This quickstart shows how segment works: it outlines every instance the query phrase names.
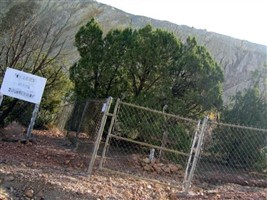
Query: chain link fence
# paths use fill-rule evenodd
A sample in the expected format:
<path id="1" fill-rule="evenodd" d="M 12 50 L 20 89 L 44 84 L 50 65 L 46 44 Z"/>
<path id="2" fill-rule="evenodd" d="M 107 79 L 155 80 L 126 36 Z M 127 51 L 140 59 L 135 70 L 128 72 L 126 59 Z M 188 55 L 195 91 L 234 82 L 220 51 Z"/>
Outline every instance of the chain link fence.
<path id="1" fill-rule="evenodd" d="M 102 169 L 134 177 L 150 180 L 180 188 L 187 192 L 192 184 L 198 185 L 206 182 L 215 184 L 224 183 L 233 183 L 252 186 L 267 187 L 267 130 L 219 123 L 206 119 L 198 121 L 170 114 L 123 102 L 118 99 L 114 107 L 112 105 L 113 112 L 109 113 L 112 100 L 91 100 L 67 105 L 61 108 L 63 115 L 59 116 L 58 125 L 71 138 L 75 138 L 76 150 L 84 148 L 83 152 L 87 160 L 90 159 L 88 173 L 91 174 L 95 162 Z M 103 131 L 107 132 L 107 136 L 103 137 Z M 105 144 L 100 142 L 105 140 Z"/>
<path id="2" fill-rule="evenodd" d="M 198 121 L 185 118 L 123 102 L 118 100 L 115 106 L 114 111 L 105 145 L 103 151 L 100 163 L 100 168 L 106 170 L 139 178 L 146 179 L 181 188 L 187 193 L 191 184 L 202 184 L 203 182 L 216 183 L 234 183 L 253 186 L 267 187 L 267 130 L 225 124 L 217 123 L 206 119 Z"/>
<path id="3" fill-rule="evenodd" d="M 198 122 L 194 120 L 188 119 L 138 106 L 119 101 L 117 101 L 114 112 L 111 127 L 109 131 L 104 149 L 100 166 L 103 169 L 109 170 L 137 177 L 141 177 L 144 179 L 148 179 L 176 186 L 181 187 L 184 178 L 187 162 L 189 155 L 193 138 Z"/>
<path id="4" fill-rule="evenodd" d="M 209 121 L 205 127 L 204 138 L 202 152 L 199 157 L 195 175 L 195 182 L 199 181 L 203 182 L 203 181 L 211 183 L 233 183 L 252 186 L 267 187 L 267 130 L 248 127 L 225 124 Z"/>
<path id="5" fill-rule="evenodd" d="M 65 135 L 70 147 L 77 153 L 82 161 L 81 165 L 87 168 L 89 165 L 93 165 L 98 152 L 94 153 L 94 149 L 99 150 L 103 149 L 104 144 L 101 140 L 104 130 L 106 119 L 105 112 L 108 112 L 109 107 L 107 107 L 107 103 L 110 104 L 111 100 L 110 99 L 104 100 L 105 99 L 98 100 L 90 99 L 85 101 L 78 101 L 62 106 L 61 111 L 58 113 L 56 121 L 56 126 L 62 133 L 63 131 Z M 92 159 L 93 155 L 94 157 L 93 162 Z"/>

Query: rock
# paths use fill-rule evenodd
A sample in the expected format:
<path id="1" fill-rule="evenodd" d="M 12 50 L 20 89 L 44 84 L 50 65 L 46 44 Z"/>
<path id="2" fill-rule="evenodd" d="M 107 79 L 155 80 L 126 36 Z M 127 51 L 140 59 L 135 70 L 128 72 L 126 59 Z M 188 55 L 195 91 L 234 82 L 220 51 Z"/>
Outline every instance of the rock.
<path id="1" fill-rule="evenodd" d="M 179 164 L 175 165 L 178 167 L 178 170 L 185 170 L 183 166 Z"/>
<path id="2" fill-rule="evenodd" d="M 207 190 L 206 193 L 209 194 L 214 194 L 218 193 L 218 190 L 216 189 L 214 190 Z"/>
<path id="3" fill-rule="evenodd" d="M 12 194 L 14 192 L 14 188 L 12 187 L 8 187 L 9 190 Z"/>
<path id="4" fill-rule="evenodd" d="M 44 190 L 42 190 L 38 192 L 38 196 L 37 195 L 36 199 L 41 200 L 45 200 L 44 195 L 45 197 L 45 193 Z M 35 192 L 35 196 L 36 194 L 37 192 Z"/>
<path id="5" fill-rule="evenodd" d="M 169 199 L 172 200 L 177 200 L 178 199 L 178 195 L 176 193 L 172 193 L 169 195 Z M 184 195 L 183 197 L 185 197 Z"/>
<path id="6" fill-rule="evenodd" d="M 182 171 L 178 171 L 178 176 L 179 178 L 183 178 L 184 176 L 184 172 Z"/>
<path id="7" fill-rule="evenodd" d="M 158 173 L 160 173 L 162 171 L 160 166 L 158 166 L 155 162 L 152 166 L 153 169 Z"/>
<path id="8" fill-rule="evenodd" d="M 176 166 L 172 164 L 171 163 L 168 167 L 172 173 L 177 173 L 179 170 L 180 169 Z"/>
<path id="9" fill-rule="evenodd" d="M 26 165 L 22 162 L 19 164 L 23 167 L 26 167 Z"/>
<path id="10" fill-rule="evenodd" d="M 132 160 L 136 162 L 139 160 L 138 155 L 136 154 L 132 154 Z"/>
<path id="11" fill-rule="evenodd" d="M 65 163 L 66 165 L 70 163 L 70 160 L 66 160 Z"/>
<path id="12" fill-rule="evenodd" d="M 35 161 L 32 165 L 33 169 L 34 168 L 38 167 L 38 163 L 36 162 Z"/>
<path id="13" fill-rule="evenodd" d="M 163 167 L 163 171 L 167 173 L 171 173 L 171 171 L 169 167 Z"/>
<path id="14" fill-rule="evenodd" d="M 150 159 L 148 158 L 146 158 L 142 160 L 143 162 L 148 164 L 149 162 L 150 164 Z"/>
<path id="15" fill-rule="evenodd" d="M 187 195 L 192 197 L 197 195 L 196 192 L 192 191 L 190 191 L 187 193 L 189 194 Z"/>
<path id="16" fill-rule="evenodd" d="M 15 180 L 15 177 L 10 175 L 11 176 L 6 176 L 4 179 L 5 182 L 10 182 Z"/>
<path id="17" fill-rule="evenodd" d="M 129 197 L 129 199 L 132 195 L 132 193 L 130 191 L 126 190 L 124 192 L 123 190 L 123 194 L 122 192 L 123 196 Z"/>
<path id="18" fill-rule="evenodd" d="M 31 189 L 27 189 L 24 194 L 25 194 L 26 197 L 31 198 L 34 196 L 34 191 Z"/>
<path id="19" fill-rule="evenodd" d="M 145 165 L 144 168 L 144 170 L 149 171 L 153 170 L 151 169 L 153 168 L 149 165 Z"/>

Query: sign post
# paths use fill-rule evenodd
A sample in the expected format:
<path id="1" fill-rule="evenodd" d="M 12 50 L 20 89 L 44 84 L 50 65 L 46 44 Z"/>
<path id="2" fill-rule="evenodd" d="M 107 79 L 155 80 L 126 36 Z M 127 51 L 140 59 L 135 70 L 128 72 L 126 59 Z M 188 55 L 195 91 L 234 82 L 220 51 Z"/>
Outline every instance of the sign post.
<path id="1" fill-rule="evenodd" d="M 27 140 L 31 137 L 31 133 L 38 113 L 39 107 L 47 79 L 42 77 L 41 77 L 28 73 L 14 69 L 10 68 L 7 68 L 1 87 L 0 94 L 0 107 L 3 99 L 3 95 L 5 95 L 22 100 L 32 103 L 36 104 L 35 105 L 34 112 L 33 110 L 31 121 L 27 131 L 27 135 L 26 136 Z"/>
<path id="2" fill-rule="evenodd" d="M 35 104 L 35 105 L 32 115 L 30 123 L 27 130 L 26 140 L 29 140 L 31 138 L 31 134 L 33 129 L 33 127 L 35 123 L 36 118 L 39 110 L 39 104 Z"/>
<path id="3" fill-rule="evenodd" d="M 1 106 L 3 99 L 3 95 L 0 91 L 0 106 Z"/>

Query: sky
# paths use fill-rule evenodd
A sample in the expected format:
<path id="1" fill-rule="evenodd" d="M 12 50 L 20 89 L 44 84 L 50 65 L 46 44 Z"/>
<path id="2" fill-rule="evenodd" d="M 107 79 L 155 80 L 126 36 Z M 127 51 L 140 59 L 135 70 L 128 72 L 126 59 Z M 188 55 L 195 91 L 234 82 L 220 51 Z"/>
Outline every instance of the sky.
<path id="1" fill-rule="evenodd" d="M 107 4 L 132 14 L 145 16 L 156 19 L 169 21 L 179 25 L 185 25 L 196 28 L 218 33 L 240 39 L 260 44 L 267 45 L 267 0 L 96 0 L 99 2 Z"/>

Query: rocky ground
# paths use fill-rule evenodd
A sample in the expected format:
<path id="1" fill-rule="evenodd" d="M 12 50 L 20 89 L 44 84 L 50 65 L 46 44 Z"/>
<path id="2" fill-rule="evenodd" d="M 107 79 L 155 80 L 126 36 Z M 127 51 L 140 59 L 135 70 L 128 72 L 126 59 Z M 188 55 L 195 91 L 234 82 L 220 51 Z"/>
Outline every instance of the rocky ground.
<path id="1" fill-rule="evenodd" d="M 35 140 L 26 144 L 17 141 L 16 138 L 22 137 L 21 133 L 25 131 L 23 127 L 13 124 L 0 132 L 0 200 L 10 200 L 8 199 L 21 200 L 35 199 L 38 200 L 52 200 L 56 199 L 73 200 L 93 199 L 97 200 L 114 199 L 136 199 L 140 200 L 157 199 L 251 199 L 267 199 L 267 188 L 250 187 L 233 184 L 213 185 L 205 183 L 199 184 L 199 187 L 192 187 L 188 196 L 184 196 L 181 192 L 179 188 L 173 188 L 169 186 L 164 186 L 160 184 L 110 173 L 105 171 L 94 170 L 93 174 L 89 177 L 86 172 L 90 158 L 88 154 L 75 151 L 63 134 L 55 129 L 34 131 Z"/>

